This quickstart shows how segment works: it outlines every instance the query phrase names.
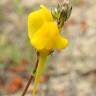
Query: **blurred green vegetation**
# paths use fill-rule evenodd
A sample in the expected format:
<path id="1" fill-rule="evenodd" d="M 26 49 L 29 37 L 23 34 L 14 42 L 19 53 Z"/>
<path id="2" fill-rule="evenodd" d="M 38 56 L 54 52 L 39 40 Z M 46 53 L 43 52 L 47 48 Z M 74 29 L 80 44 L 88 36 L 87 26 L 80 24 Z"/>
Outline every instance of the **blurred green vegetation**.
<path id="1" fill-rule="evenodd" d="M 31 63 L 34 59 L 34 55 L 36 58 L 35 54 L 35 50 L 32 47 L 28 38 L 27 33 L 27 13 L 31 10 L 34 10 L 35 8 L 35 6 L 32 6 L 32 8 L 30 10 L 28 9 L 23 6 L 21 6 L 20 0 L 15 0 L 11 2 L 8 2 L 9 5 L 7 6 L 6 7 L 7 3 L 4 5 L 0 4 L 0 67 L 1 69 L 4 65 L 6 68 L 8 62 L 9 63 L 13 63 L 10 65 L 16 65 L 20 64 L 21 60 L 24 59 Z M 13 29 L 10 32 L 10 25 Z M 12 13 L 13 14 L 13 18 L 12 18 L 8 18 L 11 16 L 12 17 Z M 14 18 L 14 13 L 17 16 L 15 17 Z M 20 24 L 21 25 L 20 27 L 22 28 L 19 28 L 19 26 Z M 16 19 L 17 20 L 19 21 L 17 23 Z M 21 21 L 18 20 L 19 18 Z M 11 19 L 12 19 L 14 20 L 12 21 Z M 23 35 L 24 33 L 24 37 Z M 19 42 L 18 40 L 19 38 Z M 22 37 L 24 38 L 21 38 Z"/>

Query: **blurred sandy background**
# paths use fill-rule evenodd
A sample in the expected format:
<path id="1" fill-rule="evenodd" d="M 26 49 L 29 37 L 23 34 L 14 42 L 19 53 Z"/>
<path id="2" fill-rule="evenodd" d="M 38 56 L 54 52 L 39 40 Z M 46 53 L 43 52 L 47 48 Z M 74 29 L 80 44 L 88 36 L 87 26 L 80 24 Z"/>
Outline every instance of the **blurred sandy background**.
<path id="1" fill-rule="evenodd" d="M 52 54 L 51 58 L 49 58 L 47 63 L 44 75 L 41 77 L 38 91 L 37 92 L 38 96 L 96 96 L 96 0 L 72 0 L 73 9 L 72 12 L 70 19 L 66 22 L 64 27 L 62 31 L 65 37 L 69 38 L 70 42 L 69 46 L 64 50 L 62 51 L 57 51 Z M 30 12 L 36 9 L 38 9 L 40 4 L 44 4 L 50 8 L 54 7 L 58 4 L 56 0 L 0 0 L 0 96 L 20 96 L 35 65 L 34 64 L 36 60 L 36 55 L 35 51 L 32 47 L 28 38 L 27 33 L 27 17 Z M 32 83 L 26 95 L 27 96 L 31 96 L 32 94 Z"/>

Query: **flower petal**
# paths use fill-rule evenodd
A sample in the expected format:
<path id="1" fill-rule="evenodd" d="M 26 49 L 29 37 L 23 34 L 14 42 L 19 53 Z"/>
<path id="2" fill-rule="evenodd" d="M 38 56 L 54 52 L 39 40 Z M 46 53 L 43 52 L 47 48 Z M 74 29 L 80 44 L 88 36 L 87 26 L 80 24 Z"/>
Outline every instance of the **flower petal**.
<path id="1" fill-rule="evenodd" d="M 28 34 L 30 38 L 31 38 L 31 37 L 35 32 L 39 30 L 39 28 L 45 23 L 43 22 L 49 21 L 53 21 L 53 17 L 52 17 L 51 13 L 45 6 L 41 5 L 40 7 L 42 7 L 40 9 L 36 11 L 29 14 L 28 19 Z"/>
<path id="2" fill-rule="evenodd" d="M 54 48 L 54 44 L 56 44 L 57 34 L 58 36 L 59 31 L 56 23 L 54 22 L 47 22 L 40 28 L 41 29 L 37 31 L 32 38 L 31 42 L 34 47 L 38 50 L 44 50 L 42 49 L 49 50 Z"/>
<path id="3" fill-rule="evenodd" d="M 58 37 L 57 42 L 55 48 L 58 49 L 63 49 L 67 47 L 68 45 L 68 40 L 66 38 L 59 36 Z"/>
<path id="4" fill-rule="evenodd" d="M 33 48 L 34 46 L 37 50 L 41 51 L 39 50 L 45 50 L 60 49 L 65 48 L 68 44 L 68 40 L 60 36 L 59 30 L 56 23 L 54 22 L 47 22 L 40 28 L 41 29 L 37 31 L 32 37 L 31 44 L 32 42 Z"/>

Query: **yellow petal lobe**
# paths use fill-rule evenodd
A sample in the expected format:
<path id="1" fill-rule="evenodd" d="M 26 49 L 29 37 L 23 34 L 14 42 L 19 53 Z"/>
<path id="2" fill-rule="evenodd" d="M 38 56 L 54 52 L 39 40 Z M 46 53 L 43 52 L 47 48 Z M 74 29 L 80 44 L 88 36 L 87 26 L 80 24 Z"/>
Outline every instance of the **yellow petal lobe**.
<path id="1" fill-rule="evenodd" d="M 40 27 L 43 27 L 41 26 L 45 23 L 43 22 L 53 21 L 53 17 L 52 17 L 51 13 L 45 6 L 41 5 L 41 8 L 38 10 L 33 12 L 28 15 L 28 35 L 31 40 L 32 35 L 37 31 L 38 31 Z"/>

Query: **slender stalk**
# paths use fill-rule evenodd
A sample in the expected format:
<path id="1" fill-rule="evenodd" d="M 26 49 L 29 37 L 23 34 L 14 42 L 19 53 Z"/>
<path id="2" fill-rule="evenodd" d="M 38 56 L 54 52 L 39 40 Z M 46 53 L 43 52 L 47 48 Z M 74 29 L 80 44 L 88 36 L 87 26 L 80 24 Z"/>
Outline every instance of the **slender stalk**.
<path id="1" fill-rule="evenodd" d="M 30 86 L 32 79 L 33 81 L 33 76 L 31 75 L 25 88 L 21 96 L 25 96 L 26 93 L 29 87 L 29 84 Z"/>
<path id="2" fill-rule="evenodd" d="M 39 61 L 39 58 L 38 58 L 39 54 L 37 53 L 37 61 L 36 61 L 36 66 L 35 66 L 35 69 L 33 70 L 33 75 L 31 74 L 31 75 L 26 86 L 25 87 L 24 91 L 23 92 L 21 96 L 25 96 L 28 89 L 33 79 L 34 80 L 35 73 L 37 69 L 37 66 L 38 66 L 38 61 Z M 34 75 L 34 76 L 33 75 Z"/>
<path id="3" fill-rule="evenodd" d="M 45 62 L 47 58 L 48 54 L 46 54 L 40 53 L 39 56 L 38 66 L 36 71 L 34 84 L 33 89 L 32 96 L 35 96 L 38 84 L 40 77 L 43 72 L 45 66 Z"/>

